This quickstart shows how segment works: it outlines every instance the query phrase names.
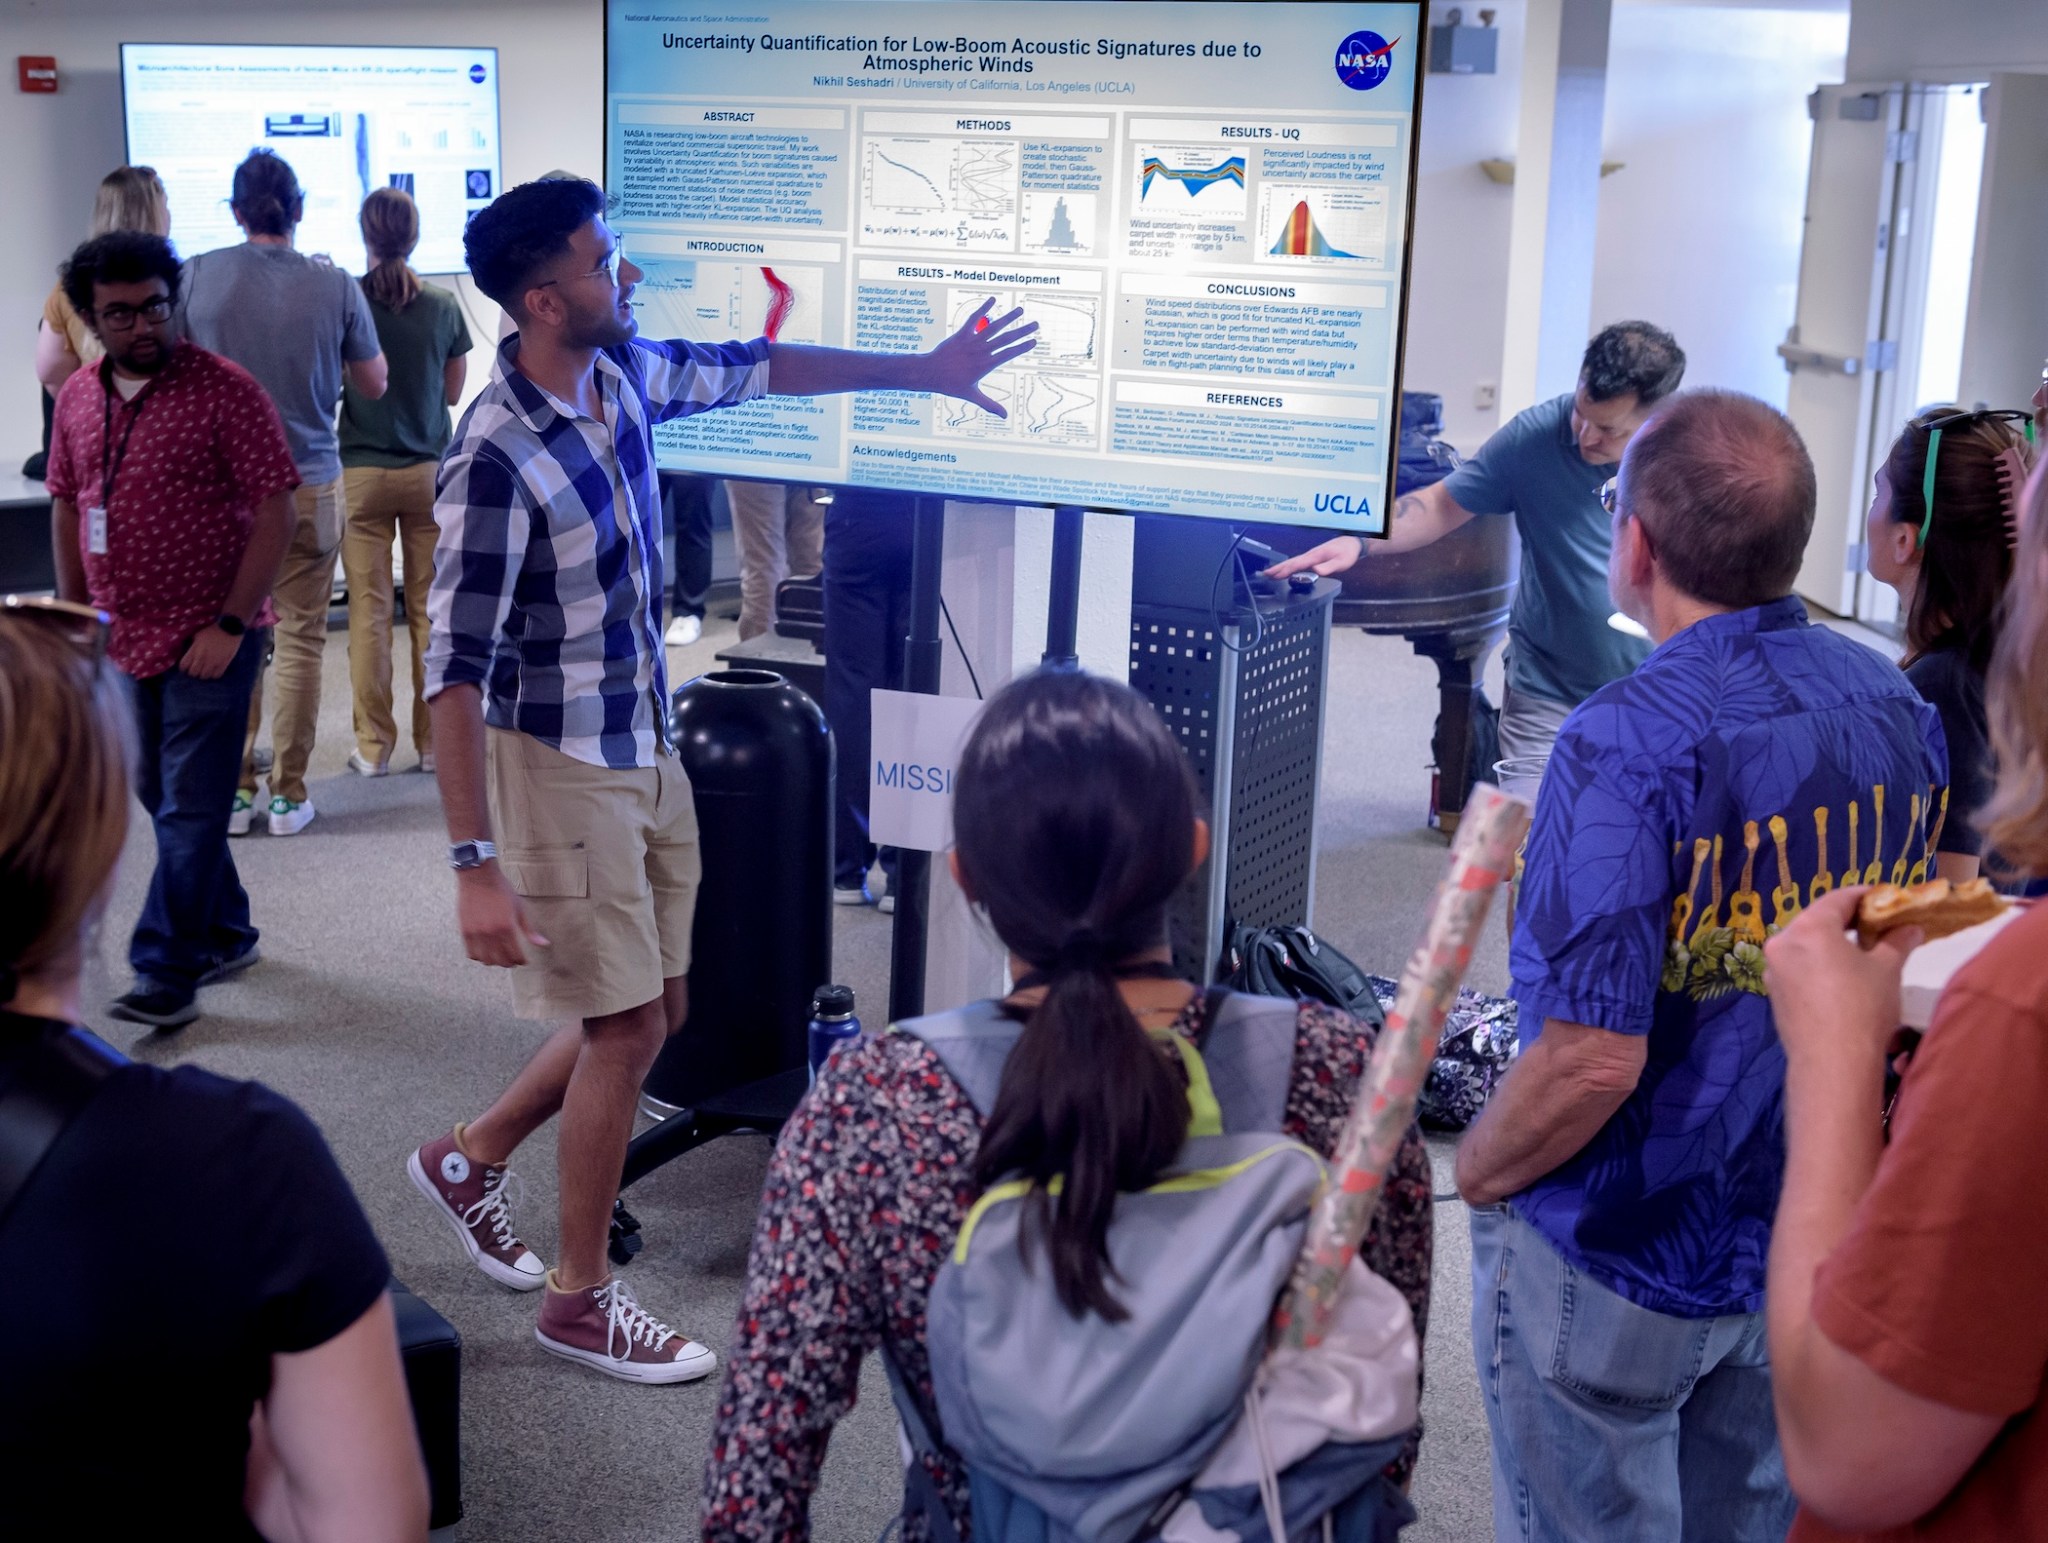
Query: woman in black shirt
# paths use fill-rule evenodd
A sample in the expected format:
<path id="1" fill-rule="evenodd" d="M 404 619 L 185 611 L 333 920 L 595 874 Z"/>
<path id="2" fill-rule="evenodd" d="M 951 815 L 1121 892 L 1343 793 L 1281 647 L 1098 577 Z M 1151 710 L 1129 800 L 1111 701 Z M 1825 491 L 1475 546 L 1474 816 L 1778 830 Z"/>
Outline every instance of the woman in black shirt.
<path id="1" fill-rule="evenodd" d="M 257 1084 L 231 1082 L 194 1068 L 135 1065 L 77 1028 L 85 942 L 104 907 L 129 820 L 128 724 L 116 669 L 104 661 L 105 616 L 80 605 L 0 598 L 0 1283 L 0 1531 L 10 1536 L 424 1539 L 428 1499 L 396 1344 L 385 1256 L 318 1131 L 294 1105 Z M 22 1095 L 61 1044 L 108 1070 L 72 1101 L 53 1142 L 29 1142 L 36 1125 Z"/>
<path id="2" fill-rule="evenodd" d="M 1993 768 L 1987 733 L 1984 687 L 2006 584 L 2010 579 L 2020 493 L 2034 455 L 2029 415 L 2018 411 L 1937 409 L 1909 422 L 1876 475 L 1868 523 L 1868 572 L 1898 592 L 1907 644 L 1902 666 L 1917 690 L 1940 714 L 1951 767 L 1948 802 L 1937 845 L 1937 874 L 1957 882 L 1976 877 L 1982 863 L 1982 841 L 1974 819 L 1992 790 Z"/>

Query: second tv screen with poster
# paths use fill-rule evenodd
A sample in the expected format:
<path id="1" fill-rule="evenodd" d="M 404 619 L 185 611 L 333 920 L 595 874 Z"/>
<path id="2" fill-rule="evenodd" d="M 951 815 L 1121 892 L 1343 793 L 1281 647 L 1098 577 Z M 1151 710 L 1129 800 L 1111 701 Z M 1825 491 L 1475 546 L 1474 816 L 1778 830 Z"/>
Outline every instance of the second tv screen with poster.
<path id="1" fill-rule="evenodd" d="M 1008 417 L 951 399 L 895 394 L 762 401 L 662 426 L 661 461 L 677 469 L 985 498 L 1381 531 L 1393 454 L 1420 40 L 1415 4 L 853 3 L 648 7 L 611 0 L 607 42 L 608 215 L 643 278 L 636 297 L 642 334 L 713 341 L 753 337 L 891 352 L 928 349 L 989 298 L 1039 323 L 1039 346 L 983 382 Z"/>

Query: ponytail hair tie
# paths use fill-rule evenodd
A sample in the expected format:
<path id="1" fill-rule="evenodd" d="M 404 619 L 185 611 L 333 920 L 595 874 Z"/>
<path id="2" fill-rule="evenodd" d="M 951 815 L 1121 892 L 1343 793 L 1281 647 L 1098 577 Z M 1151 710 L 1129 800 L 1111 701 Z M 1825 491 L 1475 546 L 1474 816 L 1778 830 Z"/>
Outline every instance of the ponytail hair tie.
<path id="1" fill-rule="evenodd" d="M 1052 964 L 1052 973 L 1064 973 L 1082 970 L 1104 969 L 1114 962 L 1112 955 L 1114 951 L 1110 939 L 1091 928 L 1082 927 L 1069 934 L 1056 952 Z"/>

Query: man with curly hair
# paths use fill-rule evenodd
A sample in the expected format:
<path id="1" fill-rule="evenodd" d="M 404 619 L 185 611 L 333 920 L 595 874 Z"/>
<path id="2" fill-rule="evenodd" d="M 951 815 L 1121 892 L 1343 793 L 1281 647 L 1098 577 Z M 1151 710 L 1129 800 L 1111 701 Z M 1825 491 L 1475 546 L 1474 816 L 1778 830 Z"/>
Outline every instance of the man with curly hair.
<path id="1" fill-rule="evenodd" d="M 1634 435 L 1603 498 L 1612 519 L 1611 597 L 1657 645 L 1635 672 L 1592 693 L 1564 722 L 1537 802 L 1511 950 L 1525 1048 L 1458 1152 L 1457 1188 L 1473 1208 L 1474 1340 L 1492 1433 L 1497 1538 L 1523 1540 L 1705 1536 L 1750 1543 L 1782 1540 L 1794 1510 L 1775 1431 L 1762 1306 L 1771 1227 L 1784 1164 L 1783 1060 L 1762 978 L 1762 944 L 1808 901 L 1836 884 L 1922 876 L 1930 864 L 1946 793 L 1947 759 L 1937 718 L 1884 657 L 1810 621 L 1790 591 L 1814 522 L 1815 473 L 1795 428 L 1770 406 L 1730 392 L 1677 394 Z"/>

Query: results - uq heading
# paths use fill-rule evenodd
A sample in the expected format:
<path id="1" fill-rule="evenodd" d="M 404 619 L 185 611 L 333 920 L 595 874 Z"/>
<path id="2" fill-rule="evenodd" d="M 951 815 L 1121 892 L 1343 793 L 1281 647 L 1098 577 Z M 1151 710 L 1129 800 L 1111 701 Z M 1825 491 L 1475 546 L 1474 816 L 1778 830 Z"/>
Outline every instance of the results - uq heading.
<path id="1" fill-rule="evenodd" d="M 1046 39 L 970 37 L 961 33 L 952 37 L 840 35 L 817 33 L 801 36 L 766 34 L 694 34 L 663 32 L 662 46 L 674 50 L 817 54 L 863 54 L 863 70 L 908 73 L 974 72 L 1032 73 L 1038 58 L 1099 58 L 1117 61 L 1133 58 L 1255 58 L 1263 51 L 1253 42 L 1099 39 Z"/>

